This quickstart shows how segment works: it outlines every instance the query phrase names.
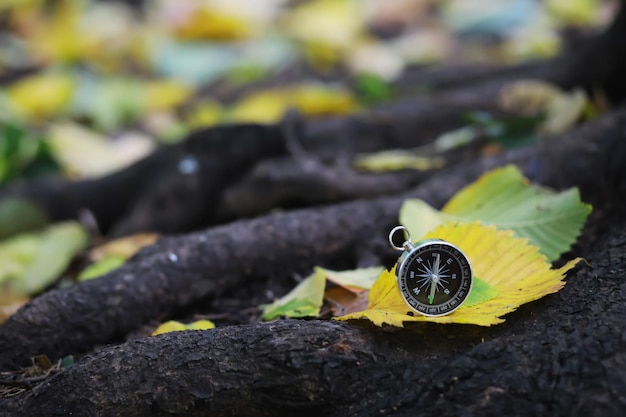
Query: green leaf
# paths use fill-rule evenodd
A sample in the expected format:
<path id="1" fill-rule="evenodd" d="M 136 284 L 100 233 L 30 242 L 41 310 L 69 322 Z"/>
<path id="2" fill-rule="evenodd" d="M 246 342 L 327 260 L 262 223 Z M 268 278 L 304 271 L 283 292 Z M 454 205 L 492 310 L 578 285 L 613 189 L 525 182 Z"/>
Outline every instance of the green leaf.
<path id="1" fill-rule="evenodd" d="M 354 162 L 355 167 L 360 170 L 366 171 L 377 172 L 394 171 L 406 169 L 411 169 L 423 171 L 433 169 L 438 169 L 443 167 L 445 163 L 445 159 L 438 157 L 429 157 L 417 155 L 405 150 L 389 150 L 379 152 L 364 154 L 357 156 Z"/>
<path id="2" fill-rule="evenodd" d="M 4 239 L 22 232 L 28 231 L 44 227 L 48 221 L 46 214 L 36 205 L 25 200 L 12 198 L 6 199 L 0 202 L 0 240 Z"/>
<path id="3" fill-rule="evenodd" d="M 494 225 L 500 229 L 512 229 L 517 236 L 529 238 L 530 243 L 541 248 L 541 252 L 551 260 L 555 260 L 574 243 L 591 209 L 590 205 L 582 203 L 577 188 L 558 193 L 535 185 L 530 185 L 517 168 L 511 165 L 491 171 L 456 194 L 440 212 L 420 200 L 406 200 L 400 212 L 400 222 L 408 228 L 414 240 L 418 240 L 437 225 L 450 221 L 480 221 L 485 224 Z"/>
<path id="4" fill-rule="evenodd" d="M 54 282 L 65 270 L 76 254 L 86 247 L 88 240 L 88 234 L 78 222 L 65 222 L 50 226 L 39 234 L 29 233 L 18 235 L 0 244 L 0 283 L 7 282 L 10 291 L 20 294 L 30 295 L 41 291 Z"/>
<path id="5" fill-rule="evenodd" d="M 463 304 L 464 307 L 468 307 L 483 303 L 500 295 L 496 288 L 487 282 L 478 277 L 474 276 L 473 279 L 472 287 L 469 294 Z"/>
<path id="6" fill-rule="evenodd" d="M 49 173 L 58 171 L 58 167 L 44 140 L 38 135 L 28 130 L 24 127 L 16 123 L 7 122 L 0 119 L 0 184 L 21 178 L 27 178 L 40 177 Z"/>
<path id="7" fill-rule="evenodd" d="M 373 74 L 365 73 L 356 77 L 356 91 L 361 101 L 362 101 L 368 104 L 376 104 L 394 99 L 394 92 L 392 86 L 379 76 Z"/>
<path id="8" fill-rule="evenodd" d="M 60 365 L 59 365 L 61 369 L 66 368 L 74 364 L 74 359 L 73 355 L 67 355 L 60 360 Z"/>
<path id="9" fill-rule="evenodd" d="M 514 147 L 526 146 L 537 141 L 538 137 L 536 132 L 545 118 L 543 112 L 537 115 L 527 116 L 518 116 L 501 119 L 497 119 L 488 112 L 479 111 L 467 113 L 466 118 L 471 124 L 473 128 L 482 133 L 491 140 L 509 148 Z"/>
<path id="10" fill-rule="evenodd" d="M 293 318 L 300 317 L 314 317 L 318 315 L 323 302 L 326 279 L 325 275 L 321 270 L 317 270 L 312 274 L 301 282 L 290 292 L 281 298 L 270 304 L 262 306 L 263 314 L 262 316 L 264 320 L 272 320 L 284 316 Z"/>
<path id="11" fill-rule="evenodd" d="M 125 262 L 125 257 L 112 255 L 90 265 L 82 271 L 78 277 L 78 281 L 85 281 L 91 279 L 96 278 L 121 267 Z"/>

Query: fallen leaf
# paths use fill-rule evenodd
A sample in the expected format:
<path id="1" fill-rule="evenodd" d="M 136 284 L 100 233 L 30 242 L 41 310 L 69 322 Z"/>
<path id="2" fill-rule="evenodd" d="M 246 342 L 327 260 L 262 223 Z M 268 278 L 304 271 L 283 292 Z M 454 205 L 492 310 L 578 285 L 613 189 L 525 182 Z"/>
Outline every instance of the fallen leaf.
<path id="1" fill-rule="evenodd" d="M 99 261 L 93 263 L 88 266 L 79 274 L 78 279 L 80 281 L 84 281 L 99 277 L 108 273 L 120 267 L 125 263 L 126 259 L 125 257 L 111 255 Z"/>
<path id="2" fill-rule="evenodd" d="M 360 293 L 355 293 L 339 286 L 328 288 L 325 292 L 324 297 L 328 302 L 330 309 L 335 317 L 355 312 L 361 311 L 366 309 L 368 304 L 368 290 Z"/>
<path id="3" fill-rule="evenodd" d="M 0 325 L 8 318 L 12 315 L 30 299 L 26 296 L 14 293 L 5 289 L 0 292 Z"/>
<path id="4" fill-rule="evenodd" d="M 193 330 L 208 330 L 212 329 L 216 327 L 212 321 L 206 320 L 199 320 L 188 324 L 184 324 L 180 322 L 176 321 L 169 321 L 162 324 L 152 333 L 152 336 L 156 336 L 161 334 L 178 331 Z"/>
<path id="5" fill-rule="evenodd" d="M 355 2 L 350 0 L 316 0 L 303 3 L 293 8 L 284 20 L 284 26 L 287 33 L 299 41 L 320 43 L 339 48 L 348 48 L 364 29 L 364 23 L 361 10 Z"/>
<path id="6" fill-rule="evenodd" d="M 186 115 L 184 121 L 187 127 L 195 129 L 213 126 L 219 123 L 223 116 L 223 108 L 217 101 L 203 101 L 193 105 L 193 106 Z"/>
<path id="7" fill-rule="evenodd" d="M 337 115 L 353 113 L 358 107 L 355 99 L 350 93 L 343 89 L 317 84 L 301 84 L 287 87 L 264 90 L 248 95 L 234 105 L 228 115 L 228 121 L 244 122 L 273 123 L 280 121 L 288 109 L 295 108 L 303 115 L 312 116 Z"/>
<path id="8" fill-rule="evenodd" d="M 329 281 L 351 292 L 358 294 L 370 289 L 377 278 L 384 269 L 382 266 L 373 266 L 375 267 L 361 268 L 344 271 L 335 271 L 318 267 L 313 268 L 315 272 L 321 274 Z"/>
<path id="9" fill-rule="evenodd" d="M 177 108 L 187 102 L 193 94 L 192 88 L 184 83 L 174 80 L 154 80 L 144 84 L 144 94 L 147 111 L 165 111 Z"/>
<path id="10" fill-rule="evenodd" d="M 88 242 L 88 234 L 78 222 L 64 222 L 52 225 L 38 233 L 27 233 L 21 234 L 0 243 L 0 284 L 4 283 L 8 290 L 17 294 L 30 295 L 41 291 L 51 284 L 60 277 L 76 254 L 85 248 Z"/>
<path id="11" fill-rule="evenodd" d="M 71 178 L 91 178 L 101 176 L 118 170 L 147 155 L 154 147 L 150 140 L 143 137 L 125 136 L 116 141 L 112 141 L 107 137 L 87 129 L 80 125 L 68 122 L 50 126 L 48 142 L 51 151 L 67 176 Z M 132 148 L 133 154 L 127 153 Z"/>
<path id="12" fill-rule="evenodd" d="M 363 171 L 376 172 L 393 171 L 407 169 L 412 169 L 422 171 L 433 169 L 441 169 L 445 164 L 445 159 L 438 157 L 421 156 L 406 150 L 389 150 L 366 154 L 358 155 L 354 161 L 355 168 Z"/>
<path id="13" fill-rule="evenodd" d="M 319 315 L 320 308 L 323 303 L 324 291 L 326 283 L 325 275 L 319 271 L 316 271 L 297 285 L 294 289 L 284 296 L 272 303 L 267 305 L 261 306 L 263 312 L 262 316 L 263 320 L 272 320 L 284 316 L 293 318 L 300 317 L 314 317 Z"/>
<path id="14" fill-rule="evenodd" d="M 438 225 L 450 221 L 478 221 L 496 226 L 501 229 L 512 229 L 517 236 L 528 238 L 531 244 L 536 245 L 551 260 L 555 260 L 574 243 L 588 215 L 591 211 L 591 206 L 580 201 L 579 192 L 575 188 L 558 193 L 528 183 L 516 166 L 511 165 L 489 172 L 459 192 L 439 212 L 421 200 L 407 200 L 403 205 L 400 212 L 400 223 L 406 226 L 414 239 L 419 239 Z"/>
<path id="15" fill-rule="evenodd" d="M 42 74 L 30 76 L 20 80 L 10 85 L 6 90 L 6 94 L 9 101 L 9 105 L 14 109 L 18 117 L 23 117 L 29 120 L 40 120 L 60 115 L 69 108 L 74 93 L 75 85 L 75 80 L 67 74 L 50 72 Z"/>
<path id="16" fill-rule="evenodd" d="M 598 0 L 546 0 L 545 5 L 547 10 L 560 24 L 580 26 L 587 26 L 592 24 L 597 21 L 601 8 L 601 2 Z"/>
<path id="17" fill-rule="evenodd" d="M 500 93 L 499 100 L 500 106 L 507 111 L 529 116 L 544 114 L 544 121 L 538 126 L 540 131 L 549 134 L 556 134 L 564 132 L 574 126 L 578 120 L 582 117 L 589 102 L 587 95 L 582 89 L 576 89 L 570 92 L 564 92 L 557 86 L 542 80 L 520 80 L 506 85 Z"/>
<path id="18" fill-rule="evenodd" d="M 497 295 L 473 305 L 463 305 L 449 315 L 433 317 L 416 314 L 412 316 L 407 315 L 410 309 L 404 301 L 397 287 L 394 270 L 383 272 L 370 291 L 368 308 L 363 311 L 342 316 L 338 320 L 367 319 L 379 326 L 386 324 L 402 328 L 406 322 L 424 322 L 472 324 L 483 326 L 490 326 L 504 322 L 502 316 L 516 310 L 519 306 L 560 290 L 565 284 L 562 280 L 567 272 L 579 262 L 579 258 L 572 260 L 559 269 L 551 269 L 551 265 L 535 245 L 528 245 L 528 240 L 515 237 L 512 231 L 499 230 L 492 226 L 486 226 L 479 223 L 457 223 L 451 222 L 439 226 L 432 232 L 428 233 L 425 238 L 439 238 L 454 244 L 462 250 L 470 260 L 475 276 L 479 277 L 496 291 Z"/>
<path id="19" fill-rule="evenodd" d="M 180 25 L 175 30 L 177 36 L 184 40 L 210 40 L 231 41 L 244 39 L 252 35 L 251 22 L 248 22 L 236 16 L 225 14 L 218 11 L 212 10 L 208 7 L 199 7 Z"/>
<path id="20" fill-rule="evenodd" d="M 159 238 L 159 234 L 149 233 L 141 233 L 110 241 L 95 247 L 89 251 L 88 256 L 92 263 L 82 271 L 78 278 L 81 281 L 98 277 L 118 268 L 124 264 L 126 260 L 138 252 L 143 248 L 153 244 Z"/>
<path id="21" fill-rule="evenodd" d="M 44 227 L 49 222 L 46 213 L 37 205 L 26 200 L 11 198 L 0 200 L 0 240 L 2 240 L 22 232 L 30 231 Z"/>

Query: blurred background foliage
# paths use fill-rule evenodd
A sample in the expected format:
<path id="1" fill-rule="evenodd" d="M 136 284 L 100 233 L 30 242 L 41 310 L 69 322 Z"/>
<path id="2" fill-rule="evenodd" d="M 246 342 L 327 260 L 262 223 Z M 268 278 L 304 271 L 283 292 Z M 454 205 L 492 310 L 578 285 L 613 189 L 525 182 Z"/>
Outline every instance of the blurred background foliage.
<path id="1" fill-rule="evenodd" d="M 586 0 L 445 0 L 297 0 L 150 0 L 138 1 L 50 0 L 0 0 L 0 185 L 21 178 L 27 179 L 56 174 L 75 179 L 99 176 L 119 169 L 148 154 L 157 144 L 178 141 L 191 130 L 223 123 L 250 122 L 271 123 L 279 121 L 287 109 L 294 108 L 307 117 L 348 114 L 399 96 L 393 84 L 409 67 L 465 63 L 498 65 L 551 57 L 560 52 L 563 31 L 593 32 L 605 27 L 616 9 L 616 1 Z"/>

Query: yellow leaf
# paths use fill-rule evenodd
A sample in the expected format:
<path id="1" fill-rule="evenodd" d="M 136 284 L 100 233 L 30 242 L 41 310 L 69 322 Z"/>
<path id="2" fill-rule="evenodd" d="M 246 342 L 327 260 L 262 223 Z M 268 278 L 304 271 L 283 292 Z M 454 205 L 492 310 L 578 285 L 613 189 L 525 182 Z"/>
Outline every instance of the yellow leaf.
<path id="1" fill-rule="evenodd" d="M 11 85 L 6 91 L 10 104 L 20 116 L 26 117 L 28 119 L 43 119 L 58 115 L 66 110 L 72 99 L 75 87 L 75 82 L 73 78 L 68 75 L 51 73 L 36 75 L 25 78 Z"/>
<path id="2" fill-rule="evenodd" d="M 274 123 L 279 121 L 289 108 L 294 108 L 304 115 L 313 116 L 348 114 L 356 110 L 358 106 L 355 99 L 346 90 L 314 84 L 304 84 L 289 87 L 265 90 L 249 95 L 236 104 L 229 115 L 229 120 L 240 122 Z"/>
<path id="3" fill-rule="evenodd" d="M 209 330 L 215 328 L 215 324 L 212 321 L 204 319 L 203 320 L 199 320 L 191 323 L 186 326 L 188 330 Z"/>
<path id="4" fill-rule="evenodd" d="M 418 155 L 408 150 L 389 150 L 360 155 L 356 157 L 354 164 L 357 169 L 366 171 L 377 172 L 393 171 L 407 169 L 412 169 L 422 171 L 433 169 L 441 169 L 445 164 L 445 159 L 438 157 L 428 157 Z"/>
<path id="5" fill-rule="evenodd" d="M 177 28 L 176 33 L 181 39 L 188 40 L 215 40 L 228 41 L 245 39 L 251 35 L 251 23 L 237 16 L 225 14 L 207 7 L 203 7 L 198 9 L 188 17 L 186 21 Z"/>
<path id="6" fill-rule="evenodd" d="M 340 320 L 358 319 L 365 318 L 380 326 L 384 324 L 400 327 L 406 322 L 419 322 L 456 323 L 486 326 L 503 323 L 502 316 L 515 310 L 521 305 L 538 299 L 548 294 L 559 291 L 565 284 L 562 280 L 566 272 L 575 266 L 580 259 L 575 259 L 558 269 L 551 269 L 551 265 L 539 251 L 538 247 L 528 244 L 527 240 L 514 237 L 513 231 L 501 231 L 492 226 L 484 226 L 477 222 L 472 223 L 448 223 L 440 226 L 424 238 L 436 237 L 452 243 L 459 247 L 469 257 L 475 275 L 491 285 L 499 294 L 485 302 L 471 306 L 462 306 L 457 310 L 446 316 L 429 317 L 416 314 L 412 317 L 406 314 L 411 310 L 406 304 L 401 296 L 396 283 L 394 271 L 384 271 L 371 289 L 367 310 L 342 316 Z"/>
<path id="7" fill-rule="evenodd" d="M 292 95 L 293 104 L 301 113 L 311 116 L 337 115 L 348 114 L 356 110 L 358 106 L 353 96 L 346 90 L 318 85 L 303 85 L 295 88 L 289 91 Z"/>
<path id="8" fill-rule="evenodd" d="M 519 31 L 505 42 L 503 49 L 504 56 L 511 64 L 517 62 L 523 62 L 531 60 L 544 59 L 556 56 L 559 52 L 561 48 L 561 36 L 557 30 L 550 24 L 537 22 Z"/>
<path id="9" fill-rule="evenodd" d="M 184 324 L 177 321 L 168 321 L 162 324 L 152 333 L 152 337 L 153 336 L 170 332 L 186 330 L 186 326 Z"/>
<path id="10" fill-rule="evenodd" d="M 188 324 L 184 324 L 180 322 L 176 321 L 168 321 L 160 325 L 152 334 L 154 336 L 166 333 L 178 331 L 193 330 L 209 330 L 215 328 L 215 324 L 208 320 L 199 320 Z"/>
<path id="11" fill-rule="evenodd" d="M 573 25 L 590 25 L 596 21 L 602 8 L 600 0 L 546 0 L 545 5 L 546 8 L 551 15 L 556 18 L 559 23 Z"/>
<path id="12" fill-rule="evenodd" d="M 71 177 L 80 178 L 100 176 L 118 169 L 122 167 L 122 163 L 111 142 L 106 137 L 85 128 L 77 124 L 68 123 L 56 124 L 50 127 L 48 142 L 53 153 L 67 175 Z"/>
<path id="13" fill-rule="evenodd" d="M 165 111 L 174 109 L 182 105 L 190 98 L 193 93 L 192 88 L 185 84 L 174 80 L 160 80 L 146 83 L 144 87 L 145 100 L 148 111 Z"/>
<path id="14" fill-rule="evenodd" d="M 340 48 L 347 48 L 364 29 L 364 22 L 361 15 L 362 11 L 358 4 L 351 0 L 316 0 L 303 3 L 292 9 L 285 21 L 285 29 L 292 36 L 298 40 L 318 43 Z"/>
<path id="15" fill-rule="evenodd" d="M 212 126 L 218 124 L 223 114 L 223 110 L 220 104 L 215 101 L 203 101 L 195 105 L 185 117 L 185 125 L 191 128 L 200 128 Z"/>
<path id="16" fill-rule="evenodd" d="M 256 93 L 246 97 L 237 103 L 228 116 L 229 121 L 240 122 L 273 123 L 278 122 L 283 116 L 288 106 L 287 99 L 285 95 L 279 91 L 275 91 L 270 90 Z"/>
<path id="17" fill-rule="evenodd" d="M 61 0 L 54 5 L 51 19 L 47 21 L 43 19 L 36 26 L 36 32 L 32 39 L 32 47 L 36 54 L 42 59 L 48 62 L 70 62 L 79 58 L 86 45 L 86 37 L 82 36 L 79 27 L 80 19 L 85 11 L 85 2 L 77 0 Z"/>

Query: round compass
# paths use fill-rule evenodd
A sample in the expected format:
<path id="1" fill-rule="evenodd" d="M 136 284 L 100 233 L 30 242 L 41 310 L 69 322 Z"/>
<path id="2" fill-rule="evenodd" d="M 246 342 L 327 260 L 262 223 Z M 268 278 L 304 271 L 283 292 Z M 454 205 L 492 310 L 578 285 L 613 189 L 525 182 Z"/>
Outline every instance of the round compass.
<path id="1" fill-rule="evenodd" d="M 407 229 L 399 225 L 388 234 L 390 243 L 395 249 L 403 251 L 396 267 L 396 278 L 401 295 L 408 306 L 415 312 L 429 316 L 440 316 L 448 314 L 460 307 L 470 292 L 472 284 L 472 271 L 470 261 L 459 248 L 448 242 L 438 239 L 428 239 L 412 244 Z M 393 235 L 399 231 L 405 231 L 407 238 L 401 247 L 393 244 Z"/>

